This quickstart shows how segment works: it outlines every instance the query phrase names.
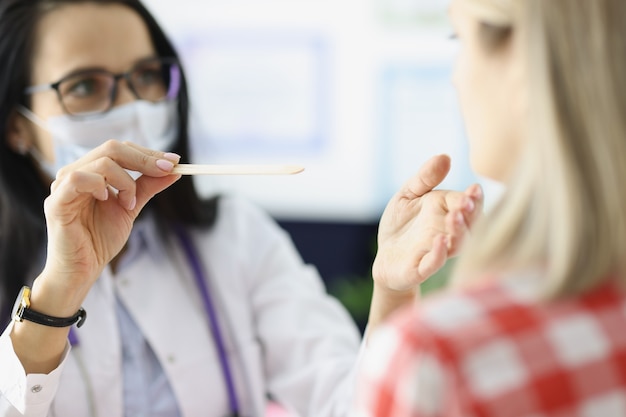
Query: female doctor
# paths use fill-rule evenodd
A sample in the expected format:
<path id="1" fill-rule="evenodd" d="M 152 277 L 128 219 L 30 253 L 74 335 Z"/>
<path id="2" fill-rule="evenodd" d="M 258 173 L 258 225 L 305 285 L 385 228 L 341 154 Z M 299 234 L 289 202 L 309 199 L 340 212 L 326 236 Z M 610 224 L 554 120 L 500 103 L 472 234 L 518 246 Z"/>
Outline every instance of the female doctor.
<path id="1" fill-rule="evenodd" d="M 169 174 L 174 164 L 188 157 L 187 126 L 187 91 L 176 53 L 148 12 L 136 1 L 3 0 L 0 6 L 0 61 L 3 67 L 0 89 L 1 163 L 1 248 L 2 306 L 6 318 L 16 299 L 30 301 L 21 321 L 13 320 L 0 339 L 0 416 L 258 416 L 264 415 L 269 392 L 274 400 L 302 415 L 342 415 L 351 389 L 350 374 L 359 351 L 359 334 L 347 313 L 325 293 L 315 270 L 303 264 L 287 236 L 264 214 L 239 199 L 227 197 L 202 201 L 196 194 L 189 178 Z M 136 183 L 126 170 L 143 173 Z M 31 288 L 30 294 L 18 294 L 23 285 Z M 36 313 L 50 317 L 38 324 Z M 65 326 L 75 320 L 81 328 Z"/>
<path id="2" fill-rule="evenodd" d="M 316 270 L 303 264 L 292 243 L 268 216 L 240 199 L 225 196 L 202 200 L 196 193 L 190 178 L 170 174 L 176 163 L 189 160 L 187 129 L 188 98 L 184 75 L 174 49 L 147 10 L 137 0 L 3 0 L 0 4 L 0 61 L 3 67 L 0 83 L 0 317 L 12 319 L 0 337 L 0 416 L 103 416 L 263 416 L 270 404 L 279 403 L 296 416 L 339 416 L 348 413 L 360 341 L 359 333 L 345 310 L 326 294 Z M 433 232 L 424 238 L 422 273 L 427 274 L 454 251 L 455 240 Z M 370 328 L 414 295 L 379 284 L 376 288 Z M 447 168 L 445 157 L 418 174 L 427 179 Z M 461 236 L 465 225 L 450 226 L 438 217 L 440 229 Z M 448 207 L 464 207 L 468 196 L 450 195 Z M 438 255 L 429 257 L 431 240 Z M 468 225 L 475 215 L 463 211 Z M 440 250 L 448 242 L 447 254 Z"/>

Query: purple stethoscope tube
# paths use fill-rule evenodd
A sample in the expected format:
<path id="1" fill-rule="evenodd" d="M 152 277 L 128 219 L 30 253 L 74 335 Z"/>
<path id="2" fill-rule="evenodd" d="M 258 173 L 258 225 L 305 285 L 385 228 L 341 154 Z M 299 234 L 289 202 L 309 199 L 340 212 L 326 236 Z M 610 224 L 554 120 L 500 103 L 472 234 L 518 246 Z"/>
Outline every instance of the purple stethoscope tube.
<path id="1" fill-rule="evenodd" d="M 224 382 L 227 390 L 230 413 L 227 417 L 237 417 L 241 416 L 240 403 L 235 389 L 232 371 L 227 357 L 223 335 L 217 317 L 217 312 L 209 291 L 206 278 L 207 276 L 203 267 L 198 253 L 188 233 L 181 227 L 177 227 L 175 231 L 181 243 L 188 261 L 192 269 L 195 280 L 201 295 L 206 315 L 209 320 L 209 326 L 215 343 L 219 358 Z M 79 342 L 74 326 L 70 330 L 68 339 L 72 346 L 77 346 Z"/>

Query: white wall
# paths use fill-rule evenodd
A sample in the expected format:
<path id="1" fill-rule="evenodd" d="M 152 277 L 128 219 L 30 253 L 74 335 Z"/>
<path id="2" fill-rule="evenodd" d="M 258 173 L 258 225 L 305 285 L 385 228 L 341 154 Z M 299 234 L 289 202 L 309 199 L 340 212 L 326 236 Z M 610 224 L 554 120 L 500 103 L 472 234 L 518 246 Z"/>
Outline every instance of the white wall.
<path id="1" fill-rule="evenodd" d="M 444 186 L 461 189 L 477 180 L 469 171 L 466 142 L 450 78 L 457 43 L 449 39 L 450 29 L 446 16 L 447 0 L 146 0 L 147 4 L 178 46 L 190 81 L 194 122 L 193 145 L 198 163 L 290 163 L 304 165 L 304 173 L 286 177 L 198 177 L 198 184 L 204 192 L 223 191 L 243 193 L 280 218 L 369 221 L 377 220 L 388 198 L 429 157 L 438 153 L 449 153 L 453 158 L 453 171 Z"/>

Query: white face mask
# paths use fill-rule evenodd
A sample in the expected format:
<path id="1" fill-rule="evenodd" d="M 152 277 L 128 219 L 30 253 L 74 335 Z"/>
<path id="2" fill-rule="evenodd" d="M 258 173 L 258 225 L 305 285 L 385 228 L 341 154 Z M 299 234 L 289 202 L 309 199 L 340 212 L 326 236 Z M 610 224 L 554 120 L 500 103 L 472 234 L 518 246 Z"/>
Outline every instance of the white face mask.
<path id="1" fill-rule="evenodd" d="M 177 100 L 168 100 L 156 103 L 138 100 L 112 109 L 100 117 L 76 120 L 66 115 L 50 117 L 46 122 L 24 107 L 19 108 L 20 112 L 31 121 L 51 133 L 54 147 L 55 157 L 54 165 L 49 163 L 42 159 L 39 153 L 35 151 L 31 152 L 38 161 L 44 171 L 54 178 L 60 168 L 74 162 L 96 147 L 110 139 L 115 139 L 121 141 L 129 141 L 153 150 L 164 151 L 169 151 L 176 141 L 178 134 Z"/>

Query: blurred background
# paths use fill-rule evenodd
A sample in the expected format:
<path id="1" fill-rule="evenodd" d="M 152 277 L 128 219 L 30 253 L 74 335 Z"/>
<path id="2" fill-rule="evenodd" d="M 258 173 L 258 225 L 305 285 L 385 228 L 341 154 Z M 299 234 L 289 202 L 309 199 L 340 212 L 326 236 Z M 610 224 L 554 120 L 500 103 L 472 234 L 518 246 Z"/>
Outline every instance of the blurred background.
<path id="1" fill-rule="evenodd" d="M 305 167 L 304 173 L 286 177 L 195 177 L 202 193 L 224 192 L 241 194 L 263 207 L 291 234 L 305 261 L 317 265 L 330 291 L 346 305 L 361 326 L 367 314 L 371 284 L 370 269 L 376 247 L 377 222 L 388 200 L 425 160 L 438 153 L 448 153 L 453 159 L 452 171 L 442 187 L 462 189 L 474 182 L 482 182 L 489 200 L 489 184 L 474 176 L 469 167 L 467 145 L 453 87 L 450 81 L 458 43 L 450 39 L 451 29 L 447 19 L 447 0 L 144 0 L 180 51 L 191 89 L 192 143 L 196 163 L 298 164 Z M 445 281 L 447 268 L 427 284 L 435 288 Z"/>

